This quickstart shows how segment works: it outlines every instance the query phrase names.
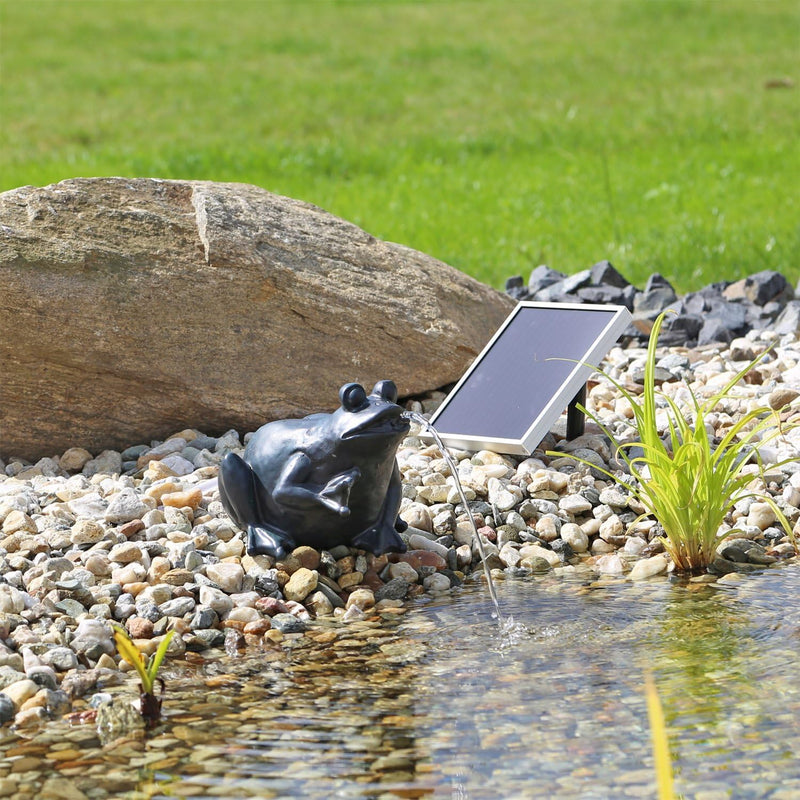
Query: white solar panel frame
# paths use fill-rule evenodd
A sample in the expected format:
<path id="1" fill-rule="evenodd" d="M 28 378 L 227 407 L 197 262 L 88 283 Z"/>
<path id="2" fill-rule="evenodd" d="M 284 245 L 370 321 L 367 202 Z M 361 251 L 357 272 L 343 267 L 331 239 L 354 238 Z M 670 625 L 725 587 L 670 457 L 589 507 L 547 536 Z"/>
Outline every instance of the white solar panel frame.
<path id="1" fill-rule="evenodd" d="M 549 432 L 572 400 L 578 393 L 594 371 L 593 365 L 597 365 L 608 352 L 631 322 L 632 316 L 626 307 L 614 305 L 555 303 L 521 301 L 512 311 L 484 348 L 432 416 L 430 421 L 448 447 L 473 451 L 484 449 L 514 455 L 530 455 Z M 554 388 L 550 401 L 544 406 L 518 438 L 497 438 L 472 434 L 468 431 L 439 430 L 436 420 L 444 414 L 449 404 L 459 393 L 470 390 L 470 378 L 490 351 L 501 343 L 504 334 L 521 313 L 525 313 L 527 309 L 555 309 L 561 311 L 593 311 L 609 313 L 609 320 L 599 335 L 590 341 L 584 352 L 575 358 L 574 366 L 565 380 Z M 515 352 L 509 360 L 509 378 L 519 367 L 519 353 Z M 419 437 L 428 440 L 433 438 L 423 430 Z M 498 408 L 496 413 L 503 414 L 502 408 Z"/>

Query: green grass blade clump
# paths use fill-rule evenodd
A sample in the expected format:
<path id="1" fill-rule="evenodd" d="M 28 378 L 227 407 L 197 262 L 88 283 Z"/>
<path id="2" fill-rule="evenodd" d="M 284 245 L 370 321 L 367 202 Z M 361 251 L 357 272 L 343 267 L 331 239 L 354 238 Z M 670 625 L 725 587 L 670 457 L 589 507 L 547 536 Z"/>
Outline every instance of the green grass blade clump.
<path id="1" fill-rule="evenodd" d="M 603 469 L 611 478 L 624 484 L 650 514 L 658 520 L 664 531 L 664 545 L 679 572 L 705 570 L 713 560 L 720 542 L 735 531 L 719 532 L 734 502 L 750 496 L 768 503 L 794 544 L 792 528 L 776 503 L 769 495 L 748 488 L 755 477 L 744 469 L 754 456 L 763 473 L 758 447 L 783 433 L 777 412 L 764 406 L 752 409 L 733 424 L 719 443 L 714 444 L 706 428 L 706 417 L 720 402 L 729 396 L 736 385 L 761 357 L 746 366 L 712 397 L 701 404 L 693 394 L 693 425 L 674 401 L 655 388 L 657 340 L 666 314 L 661 314 L 653 324 L 647 352 L 642 398 L 636 398 L 618 382 L 606 375 L 632 406 L 639 441 L 620 444 L 597 416 L 583 408 L 615 445 L 617 453 L 627 465 L 633 480 L 626 481 Z M 664 399 L 669 413 L 666 435 L 662 438 L 657 419 L 658 399 Z M 632 449 L 642 450 L 641 455 L 631 456 Z"/>

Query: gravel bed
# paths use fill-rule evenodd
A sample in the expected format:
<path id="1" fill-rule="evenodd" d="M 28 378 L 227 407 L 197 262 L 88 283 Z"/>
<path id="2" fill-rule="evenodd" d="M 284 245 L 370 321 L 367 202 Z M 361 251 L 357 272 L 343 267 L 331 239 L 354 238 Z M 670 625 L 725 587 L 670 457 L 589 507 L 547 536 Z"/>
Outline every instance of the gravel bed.
<path id="1" fill-rule="evenodd" d="M 325 552 L 301 546 L 283 561 L 246 555 L 243 536 L 222 509 L 216 483 L 219 462 L 229 452 L 241 452 L 244 443 L 235 430 L 215 438 L 195 430 L 179 431 L 171 439 L 93 455 L 77 447 L 32 465 L 14 458 L 0 466 L 0 721 L 23 731 L 71 711 L 73 700 L 126 680 L 111 637 L 110 620 L 122 623 L 144 653 L 154 652 L 166 631 L 177 630 L 168 648 L 171 659 L 215 648 L 270 648 L 314 630 L 316 617 L 342 626 L 375 618 L 421 595 L 447 592 L 481 575 L 478 548 L 445 459 L 413 429 L 397 453 L 403 480 L 402 516 L 408 523 L 408 553 L 376 556 L 342 546 Z M 615 472 L 621 468 L 606 437 L 591 422 L 581 438 L 565 442 L 561 422 L 530 458 L 455 451 L 459 475 L 485 543 L 489 568 L 515 575 L 549 572 L 568 578 L 645 580 L 671 571 L 655 519 L 643 518 L 637 500 L 596 469 L 545 452 L 554 448 Z M 732 397 L 721 404 L 707 420 L 717 437 L 755 404 L 777 408 L 788 425 L 800 420 L 800 344 L 795 336 L 761 330 L 724 344 L 692 349 L 673 347 L 660 351 L 659 376 L 664 392 L 688 410 L 692 396 L 709 397 L 755 356 L 766 353 Z M 727 523 L 743 532 L 724 544 L 707 580 L 736 581 L 739 575 L 796 556 L 768 505 L 747 498 L 737 503 Z M 611 383 L 598 373 L 590 383 L 587 404 L 620 441 L 636 439 L 630 406 Z M 794 526 L 800 517 L 800 459 L 753 477 L 756 487 L 770 494 Z M 645 353 L 641 347 L 614 347 L 603 364 L 606 372 L 634 392 L 641 386 Z M 788 428 L 781 438 L 761 449 L 767 464 L 798 456 L 800 431 Z M 442 397 L 412 403 L 413 410 L 430 413 Z"/>

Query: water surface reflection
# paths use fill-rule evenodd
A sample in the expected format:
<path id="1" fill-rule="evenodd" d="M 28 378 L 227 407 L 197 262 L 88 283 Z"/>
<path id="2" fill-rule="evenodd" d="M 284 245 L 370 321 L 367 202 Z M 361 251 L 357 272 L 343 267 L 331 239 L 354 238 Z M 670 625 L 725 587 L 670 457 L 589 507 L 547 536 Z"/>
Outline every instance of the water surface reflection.
<path id="1" fill-rule="evenodd" d="M 235 658 L 224 656 L 181 669 L 170 667 L 166 723 L 144 742 L 123 741 L 102 746 L 88 727 L 70 730 L 62 723 L 50 725 L 28 742 L 11 735 L 0 741 L 6 765 L 26 764 L 18 776 L 39 793 L 49 780 L 64 779 L 87 797 L 371 798 L 424 797 L 481 800 L 491 798 L 596 798 L 653 797 L 655 789 L 642 675 L 645 668 L 654 673 L 667 718 L 679 790 L 685 797 L 800 798 L 800 766 L 793 755 L 800 745 L 800 697 L 795 680 L 800 614 L 800 566 L 786 565 L 749 576 L 736 586 L 681 584 L 664 579 L 648 584 L 563 582 L 553 578 L 506 580 L 497 586 L 502 609 L 528 628 L 528 634 L 503 647 L 487 596 L 479 582 L 469 583 L 456 593 L 424 602 L 397 618 L 375 619 L 349 626 L 321 626 L 281 648 Z"/>

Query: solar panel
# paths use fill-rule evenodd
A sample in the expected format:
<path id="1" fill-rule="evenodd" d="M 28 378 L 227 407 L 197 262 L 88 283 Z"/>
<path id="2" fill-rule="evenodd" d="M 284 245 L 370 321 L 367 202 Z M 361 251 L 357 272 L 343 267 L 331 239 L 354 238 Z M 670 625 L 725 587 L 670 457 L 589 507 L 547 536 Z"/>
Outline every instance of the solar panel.
<path id="1" fill-rule="evenodd" d="M 471 450 L 487 449 L 503 453 L 529 455 L 551 429 L 569 403 L 584 390 L 586 381 L 593 371 L 591 364 L 598 364 L 632 320 L 629 311 L 624 306 L 520 302 L 430 419 L 447 446 Z"/>

